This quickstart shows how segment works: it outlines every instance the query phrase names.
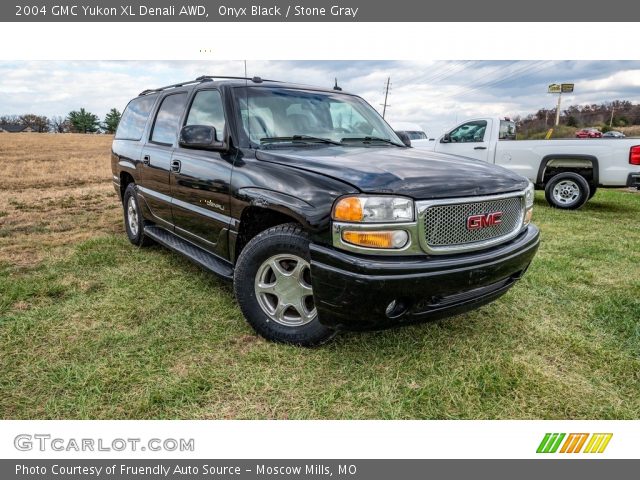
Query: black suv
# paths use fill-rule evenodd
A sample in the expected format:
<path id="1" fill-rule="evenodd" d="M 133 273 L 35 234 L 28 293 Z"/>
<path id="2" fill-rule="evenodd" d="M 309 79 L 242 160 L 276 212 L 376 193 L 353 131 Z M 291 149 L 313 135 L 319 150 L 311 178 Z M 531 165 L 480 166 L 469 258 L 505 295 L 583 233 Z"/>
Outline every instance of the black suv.
<path id="1" fill-rule="evenodd" d="M 539 245 L 539 232 L 530 222 L 533 203 L 533 186 L 524 178 L 505 169 L 479 161 L 411 149 L 409 140 L 395 133 L 371 106 L 359 97 L 335 89 L 324 89 L 265 80 L 203 76 L 193 81 L 145 91 L 131 101 L 124 112 L 112 146 L 113 183 L 123 202 L 126 231 L 131 243 L 140 246 L 155 242 L 177 251 L 217 275 L 233 281 L 236 298 L 247 321 L 266 339 L 306 346 L 323 344 L 340 329 L 359 330 L 384 328 L 461 313 L 487 303 L 505 293 L 525 273 Z"/>

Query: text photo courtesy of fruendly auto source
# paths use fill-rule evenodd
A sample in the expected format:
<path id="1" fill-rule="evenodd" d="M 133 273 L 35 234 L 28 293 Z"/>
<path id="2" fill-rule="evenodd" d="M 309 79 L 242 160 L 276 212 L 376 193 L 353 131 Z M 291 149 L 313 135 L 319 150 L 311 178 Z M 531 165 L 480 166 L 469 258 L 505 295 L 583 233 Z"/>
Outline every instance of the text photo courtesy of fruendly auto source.
<path id="1" fill-rule="evenodd" d="M 245 61 L 146 61 L 0 61 L 0 158 L 4 167 L 0 205 L 0 411 L 3 419 L 632 419 L 640 418 L 640 229 L 640 61 Z"/>

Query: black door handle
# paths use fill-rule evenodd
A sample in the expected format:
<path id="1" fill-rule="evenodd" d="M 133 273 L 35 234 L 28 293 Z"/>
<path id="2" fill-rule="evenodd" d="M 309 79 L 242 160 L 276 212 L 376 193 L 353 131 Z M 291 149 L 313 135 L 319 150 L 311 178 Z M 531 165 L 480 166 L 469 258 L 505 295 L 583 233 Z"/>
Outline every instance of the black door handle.
<path id="1" fill-rule="evenodd" d="M 173 160 L 171 163 L 171 171 L 176 172 L 176 173 L 180 172 L 181 167 L 181 163 L 180 160 Z"/>
<path id="2" fill-rule="evenodd" d="M 473 148 L 475 149 L 473 150 L 486 150 L 487 148 L 488 147 L 481 146 L 477 146 Z"/>
<path id="3" fill-rule="evenodd" d="M 148 155 L 144 155 L 143 158 L 143 164 L 148 166 L 149 164 L 150 166 L 150 156 Z"/>

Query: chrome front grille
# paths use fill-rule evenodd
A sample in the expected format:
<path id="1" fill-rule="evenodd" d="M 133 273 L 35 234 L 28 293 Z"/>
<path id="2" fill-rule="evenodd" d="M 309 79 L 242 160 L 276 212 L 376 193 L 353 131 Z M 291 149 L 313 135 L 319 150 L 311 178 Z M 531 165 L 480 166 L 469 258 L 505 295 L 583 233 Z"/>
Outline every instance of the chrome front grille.
<path id="1" fill-rule="evenodd" d="M 480 249 L 506 241 L 516 236 L 522 227 L 524 211 L 524 199 L 521 193 L 486 197 L 418 202 L 420 237 L 422 248 L 428 253 L 441 254 Z M 468 218 L 476 216 L 484 216 L 496 212 L 503 212 L 499 223 L 492 225 L 486 225 L 481 228 L 472 229 L 468 228 Z"/>

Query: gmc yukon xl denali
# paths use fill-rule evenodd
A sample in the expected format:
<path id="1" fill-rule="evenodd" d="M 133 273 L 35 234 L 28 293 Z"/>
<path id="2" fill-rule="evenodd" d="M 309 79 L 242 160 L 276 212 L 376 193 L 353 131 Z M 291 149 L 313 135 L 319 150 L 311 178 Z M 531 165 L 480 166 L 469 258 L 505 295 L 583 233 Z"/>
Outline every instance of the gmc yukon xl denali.
<path id="1" fill-rule="evenodd" d="M 530 222 L 533 204 L 533 185 L 521 175 L 481 161 L 409 148 L 369 104 L 359 97 L 339 91 L 263 80 L 204 76 L 193 81 L 145 91 L 131 101 L 124 112 L 112 146 L 113 182 L 123 204 L 127 237 L 135 245 L 160 244 L 182 254 L 204 268 L 234 283 L 234 293 L 245 318 L 258 333 L 270 340 L 306 346 L 322 345 L 341 329 L 360 330 L 385 328 L 458 314 L 490 302 L 506 292 L 526 271 L 539 245 L 539 230 Z"/>

